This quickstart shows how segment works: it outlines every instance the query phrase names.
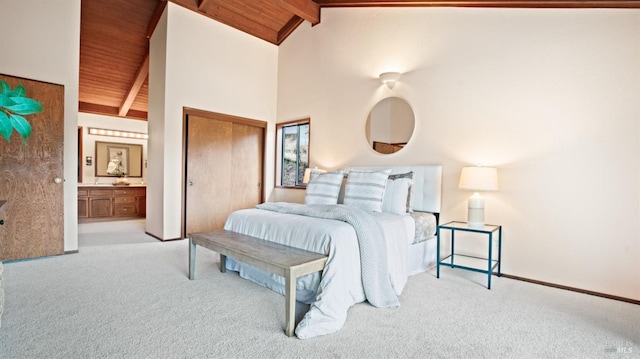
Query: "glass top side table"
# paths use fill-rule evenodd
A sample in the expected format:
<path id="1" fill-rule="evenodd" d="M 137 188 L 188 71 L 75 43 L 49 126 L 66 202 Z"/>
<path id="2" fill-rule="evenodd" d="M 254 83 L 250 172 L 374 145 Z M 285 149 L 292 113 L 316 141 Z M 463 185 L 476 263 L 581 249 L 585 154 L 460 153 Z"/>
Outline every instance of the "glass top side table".
<path id="1" fill-rule="evenodd" d="M 457 268 L 474 271 L 487 274 L 487 289 L 491 289 L 491 277 L 493 270 L 497 268 L 497 275 L 501 277 L 501 260 L 502 238 L 502 225 L 496 225 L 486 224 L 480 227 L 470 226 L 466 222 L 452 221 L 437 227 L 437 262 L 436 277 L 440 278 L 440 266 L 443 265 L 453 268 Z M 462 254 L 455 253 L 455 231 L 471 232 L 488 235 L 488 253 L 487 258 L 478 257 Z M 451 235 L 450 244 L 451 248 L 451 252 L 448 256 L 441 258 L 441 230 L 451 230 Z M 497 259 L 493 258 L 493 235 L 497 232 L 498 236 L 498 252 Z"/>

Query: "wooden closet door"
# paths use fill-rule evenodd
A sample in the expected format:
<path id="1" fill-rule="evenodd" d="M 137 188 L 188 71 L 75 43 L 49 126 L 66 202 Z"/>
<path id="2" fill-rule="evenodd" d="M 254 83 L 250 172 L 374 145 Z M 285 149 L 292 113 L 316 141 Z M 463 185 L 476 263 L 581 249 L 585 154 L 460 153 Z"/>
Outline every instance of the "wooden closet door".
<path id="1" fill-rule="evenodd" d="M 226 219 L 233 210 L 252 207 L 262 202 L 262 191 L 264 140 L 265 129 L 247 124 L 230 121 L 225 115 L 211 114 L 206 116 L 198 115 L 187 115 L 186 123 L 185 198 L 185 234 L 223 228 Z"/>
<path id="2" fill-rule="evenodd" d="M 232 132 L 233 137 L 232 144 L 232 158 L 233 164 L 231 170 L 231 192 L 234 200 L 230 201 L 229 213 L 238 209 L 249 208 L 254 206 L 262 202 L 262 193 L 264 133 L 264 129 L 234 122 Z"/>
<path id="3" fill-rule="evenodd" d="M 0 237 L 0 259 L 4 261 L 64 254 L 63 186 L 64 90 L 64 86 L 8 76 L 0 75 L 0 79 L 5 80 L 14 90 L 16 85 L 21 84 L 26 90 L 26 96 L 42 103 L 43 112 L 25 116 L 32 127 L 32 133 L 25 146 L 22 137 L 14 132 L 9 143 L 0 137 L 0 200 L 8 200 L 4 218 L 3 233 Z M 53 180 L 60 179 L 59 183 Z"/>

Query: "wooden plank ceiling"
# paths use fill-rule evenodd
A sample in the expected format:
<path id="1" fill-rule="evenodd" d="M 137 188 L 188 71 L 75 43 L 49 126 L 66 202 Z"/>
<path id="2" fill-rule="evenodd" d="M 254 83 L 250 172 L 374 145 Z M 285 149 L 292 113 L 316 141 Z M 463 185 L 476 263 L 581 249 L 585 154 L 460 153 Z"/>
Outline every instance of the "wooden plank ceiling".
<path id="1" fill-rule="evenodd" d="M 81 0 L 80 66 L 79 77 L 79 111 L 84 112 L 143 120 L 147 120 L 149 47 L 149 39 L 168 0 Z M 321 22 L 321 7 L 410 6 L 547 8 L 640 8 L 640 0 L 479 0 L 471 1 L 443 0 L 420 1 L 400 0 L 393 1 L 389 0 L 169 0 L 174 3 L 271 43 L 278 45 L 305 20 L 316 26 Z"/>

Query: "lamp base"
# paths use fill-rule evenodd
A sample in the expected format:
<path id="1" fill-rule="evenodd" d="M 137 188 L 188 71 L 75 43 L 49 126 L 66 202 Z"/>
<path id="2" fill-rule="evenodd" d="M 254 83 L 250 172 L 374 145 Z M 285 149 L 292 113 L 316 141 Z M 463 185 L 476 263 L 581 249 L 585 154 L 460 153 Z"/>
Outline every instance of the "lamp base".
<path id="1" fill-rule="evenodd" d="M 478 228 L 482 228 L 484 225 L 484 202 L 483 198 L 478 194 L 480 193 L 476 193 L 472 196 L 471 196 L 468 202 L 468 215 L 467 222 L 469 227 Z"/>

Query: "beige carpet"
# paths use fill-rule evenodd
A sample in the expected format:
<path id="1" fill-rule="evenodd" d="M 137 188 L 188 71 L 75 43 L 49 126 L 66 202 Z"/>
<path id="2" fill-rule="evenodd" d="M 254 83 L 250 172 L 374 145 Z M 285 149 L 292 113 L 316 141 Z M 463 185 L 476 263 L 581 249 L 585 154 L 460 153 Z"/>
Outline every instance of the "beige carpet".
<path id="1" fill-rule="evenodd" d="M 440 280 L 431 272 L 411 277 L 401 297 L 401 307 L 394 309 L 377 309 L 365 303 L 354 306 L 343 329 L 334 334 L 309 340 L 290 338 L 284 335 L 284 297 L 229 273 L 219 273 L 217 255 L 198 247 L 195 281 L 187 280 L 187 241 L 159 242 L 143 234 L 143 220 L 80 225 L 80 253 L 5 264 L 5 309 L 0 330 L 0 358 L 552 358 L 640 358 L 640 306 L 507 279 L 494 277 L 491 291 L 484 288 L 485 278 L 479 274 L 444 268 Z"/>

